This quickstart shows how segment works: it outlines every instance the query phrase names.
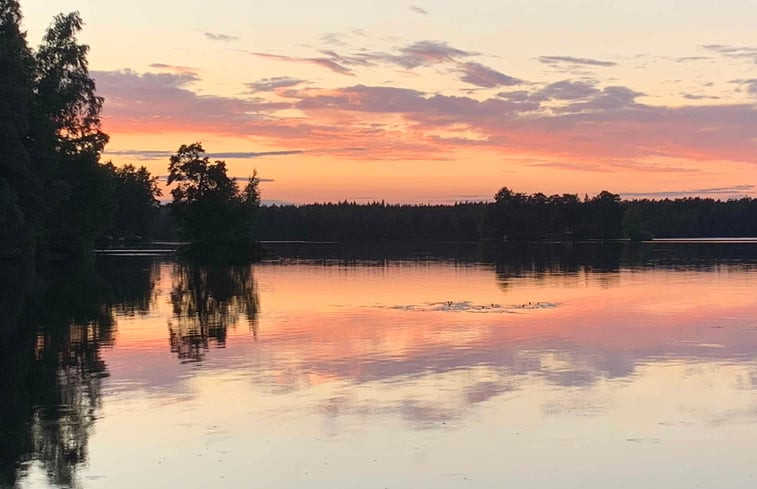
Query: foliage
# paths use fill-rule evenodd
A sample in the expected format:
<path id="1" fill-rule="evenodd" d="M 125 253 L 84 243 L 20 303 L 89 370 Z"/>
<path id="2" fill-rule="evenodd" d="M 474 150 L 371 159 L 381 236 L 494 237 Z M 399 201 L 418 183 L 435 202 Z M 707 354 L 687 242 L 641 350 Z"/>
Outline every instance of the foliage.
<path id="1" fill-rule="evenodd" d="M 418 239 L 425 240 L 458 241 L 486 239 L 565 239 L 622 238 L 621 221 L 623 210 L 619 197 L 606 191 L 593 198 L 582 201 L 576 195 L 568 194 L 548 196 L 540 193 L 532 195 L 514 192 L 505 187 L 496 194 L 494 203 L 477 202 L 448 205 L 388 205 L 384 203 L 359 204 L 353 203 L 272 206 L 260 208 L 256 227 L 259 238 L 267 240 L 333 240 L 337 241 Z"/>
<path id="2" fill-rule="evenodd" d="M 583 204 L 587 207 L 587 213 L 589 221 L 589 229 L 588 236 L 603 239 L 613 239 L 622 238 L 623 234 L 622 227 L 622 219 L 624 212 L 621 202 L 620 196 L 603 190 L 601 193 Z"/>
<path id="3" fill-rule="evenodd" d="M 83 27 L 83 22 L 78 12 L 56 15 L 45 35 L 42 44 L 36 54 L 36 107 L 54 131 L 56 149 L 62 154 L 69 156 L 87 153 L 99 156 L 108 140 L 108 136 L 100 130 L 100 114 L 105 99 L 95 94 L 95 81 L 89 76 L 87 55 L 90 47 L 78 43 L 76 37 Z"/>
<path id="4" fill-rule="evenodd" d="M 32 201 L 36 191 L 35 180 L 30 169 L 30 161 L 25 139 L 29 131 L 29 106 L 33 93 L 32 81 L 34 65 L 33 56 L 20 29 L 21 14 L 19 4 L 14 0 L 0 0 L 0 156 L 0 229 L 0 258 L 17 258 L 33 245 L 34 216 L 30 214 Z"/>
<path id="5" fill-rule="evenodd" d="M 577 195 L 568 194 L 547 196 L 541 193 L 530 195 L 522 193 L 516 193 L 504 186 L 495 195 L 495 204 L 488 210 L 486 232 L 488 237 L 506 237 L 510 239 L 533 239 L 551 237 L 564 237 L 585 236 L 591 233 L 586 205 L 580 201 Z"/>
<path id="6" fill-rule="evenodd" d="M 626 206 L 625 212 L 623 218 L 623 230 L 624 236 L 632 241 L 643 241 L 652 239 L 654 235 L 645 229 L 642 220 L 640 208 L 637 204 L 631 203 Z"/>
<path id="7" fill-rule="evenodd" d="M 34 144 L 32 149 L 46 193 L 45 234 L 47 251 L 57 256 L 69 256 L 91 248 L 97 236 L 109 227 L 114 211 L 114 181 L 112 172 L 98 161 L 108 138 L 100 129 L 100 113 L 104 100 L 95 94 L 95 81 L 89 77 L 87 57 L 89 47 L 78 42 L 76 37 L 84 24 L 77 12 L 69 14 L 56 16 L 36 54 L 35 98 L 33 105 L 33 118 L 32 133 Z"/>
<path id="8" fill-rule="evenodd" d="M 488 203 L 457 204 L 453 206 L 437 205 L 389 205 L 379 202 L 364 205 L 347 202 L 336 203 L 312 204 L 299 206 L 289 205 L 264 206 L 259 209 L 255 227 L 258 239 L 275 240 L 353 241 L 419 239 L 446 241 L 472 240 L 479 239 Z"/>
<path id="9" fill-rule="evenodd" d="M 645 199 L 632 201 L 628 204 L 638 207 L 645 230 L 660 238 L 679 237 L 738 237 L 757 236 L 757 199 L 745 198 L 722 201 L 709 198 L 692 198 L 651 200 Z"/>
<path id="10" fill-rule="evenodd" d="M 138 169 L 132 165 L 126 165 L 121 168 L 116 168 L 109 164 L 109 170 L 115 175 L 115 188 L 116 210 L 111 229 L 108 234 L 114 238 L 133 240 L 144 239 L 150 235 L 152 223 L 160 209 L 160 204 L 157 197 L 163 194 L 158 186 L 158 178 L 152 176 L 147 169 L 143 166 Z"/>
<path id="11" fill-rule="evenodd" d="M 573 194 L 553 195 L 516 193 L 505 187 L 496 194 L 494 203 L 459 203 L 452 205 L 388 205 L 384 203 L 359 204 L 346 202 L 321 204 L 264 206 L 259 209 L 255 228 L 258 239 L 267 240 L 363 241 L 384 240 L 412 240 L 467 241 L 485 239 L 502 240 L 504 235 L 510 240 L 553 240 L 618 239 L 624 237 L 635 240 L 645 240 L 654 237 L 734 237 L 757 236 L 757 199 L 746 198 L 726 201 L 697 198 L 622 201 L 617 195 L 607 192 L 582 199 Z"/>
<path id="12" fill-rule="evenodd" d="M 135 170 L 131 167 L 123 171 L 100 163 L 100 157 L 109 138 L 101 129 L 100 114 L 104 101 L 96 92 L 95 82 L 89 75 L 87 56 L 90 48 L 78 42 L 77 37 L 84 23 L 77 12 L 55 16 L 36 52 L 30 49 L 20 28 L 21 12 L 17 0 L 0 0 L 0 152 L 3 156 L 0 160 L 0 259 L 68 258 L 91 249 L 96 238 L 109 229 L 121 235 L 143 236 L 157 203 L 155 199 L 157 188 L 145 169 Z"/>
<path id="13" fill-rule="evenodd" d="M 0 147 L 3 157 L 0 167 L 0 235 L 4 258 L 34 255 L 37 251 L 49 255 L 69 256 L 91 246 L 96 236 L 109 225 L 113 207 L 111 174 L 98 161 L 108 137 L 100 130 L 99 114 L 104 100 L 95 94 L 95 83 L 89 76 L 87 61 L 88 47 L 79 43 L 76 37 L 82 26 L 82 21 L 78 13 L 56 16 L 37 52 L 30 50 L 20 29 L 21 13 L 16 0 L 1 0 L 0 5 L 0 134 Z"/>
<path id="14" fill-rule="evenodd" d="M 190 244 L 185 251 L 188 255 L 213 261 L 235 261 L 249 259 L 259 252 L 253 236 L 253 223 L 260 200 L 256 174 L 252 175 L 246 187 L 240 191 L 235 179 L 228 176 L 225 161 L 211 162 L 199 142 L 189 145 L 182 145 L 176 154 L 170 158 L 168 184 L 176 184 L 171 192 L 173 199 L 172 208 L 182 235 Z"/>

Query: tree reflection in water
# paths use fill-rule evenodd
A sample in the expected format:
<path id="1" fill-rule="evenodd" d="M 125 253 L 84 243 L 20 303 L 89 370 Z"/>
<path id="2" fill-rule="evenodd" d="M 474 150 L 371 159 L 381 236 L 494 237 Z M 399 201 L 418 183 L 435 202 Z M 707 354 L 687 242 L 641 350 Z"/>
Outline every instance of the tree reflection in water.
<path id="1" fill-rule="evenodd" d="M 114 311 L 146 312 L 149 307 L 157 268 L 150 262 L 125 267 L 120 263 L 121 276 L 113 277 L 108 266 L 98 267 L 102 275 L 95 272 L 94 262 L 68 266 L 45 274 L 21 273 L 3 273 L 4 280 L 0 284 L 4 297 L 16 296 L 14 302 L 3 300 L 0 307 L 13 306 L 3 326 L 5 340 L 0 346 L 0 487 L 14 486 L 33 464 L 42 468 L 51 484 L 58 486 L 77 486 L 76 468 L 86 460 L 89 436 L 101 402 L 100 381 L 109 374 L 100 349 L 113 345 L 116 325 Z M 19 276 L 24 277 L 25 287 L 18 287 Z M 123 270 L 134 270 L 127 277 L 122 274 Z M 121 284 L 114 287 L 113 278 Z M 15 307 L 20 301 L 24 307 Z"/>
<path id="2" fill-rule="evenodd" d="M 225 267 L 203 267 L 182 264 L 174 267 L 171 301 L 173 306 L 173 316 L 168 325 L 171 349 L 183 362 L 201 361 L 211 344 L 224 349 L 228 329 L 236 325 L 242 315 L 245 318 L 253 335 L 257 338 L 257 326 L 259 307 L 257 291 L 251 266 Z"/>

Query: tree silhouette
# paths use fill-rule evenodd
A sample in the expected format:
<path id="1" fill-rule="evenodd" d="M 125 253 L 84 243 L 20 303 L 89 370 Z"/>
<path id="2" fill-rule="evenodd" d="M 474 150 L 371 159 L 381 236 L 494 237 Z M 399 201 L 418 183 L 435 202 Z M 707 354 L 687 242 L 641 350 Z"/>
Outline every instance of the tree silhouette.
<path id="1" fill-rule="evenodd" d="M 100 114 L 104 99 L 95 94 L 95 81 L 89 76 L 87 56 L 90 47 L 78 43 L 77 36 L 83 25 L 81 17 L 75 12 L 56 16 L 36 54 L 36 73 L 32 131 L 32 158 L 44 177 L 44 185 L 47 191 L 46 239 L 49 249 L 55 254 L 70 255 L 92 247 L 96 237 L 109 226 L 114 210 L 114 184 L 111 171 L 98 161 L 109 137 L 100 130 Z"/>
<path id="2" fill-rule="evenodd" d="M 115 187 L 128 175 L 118 174 L 112 165 L 102 165 L 99 160 L 109 137 L 101 130 L 100 114 L 105 100 L 97 94 L 88 67 L 89 48 L 76 39 L 84 24 L 78 12 L 57 15 L 44 35 L 43 42 L 36 51 L 30 49 L 20 28 L 21 14 L 17 0 L 1 0 L 0 5 L 0 152 L 3 156 L 0 160 L 0 259 L 67 258 L 92 248 L 97 237 L 110 227 L 116 205 Z M 115 223 L 114 229 L 126 228 L 130 231 L 136 226 L 122 214 L 118 216 L 124 223 Z M 154 199 L 149 198 L 146 206 L 154 205 Z"/>
<path id="3" fill-rule="evenodd" d="M 232 261 L 249 258 L 258 251 L 253 238 L 253 221 L 260 202 L 257 177 L 254 173 L 245 188 L 241 192 L 234 178 L 228 176 L 225 161 L 211 162 L 199 142 L 189 145 L 182 145 L 176 154 L 170 158 L 168 184 L 176 184 L 171 192 L 173 199 L 172 208 L 182 235 L 190 243 L 186 250 L 188 256 L 215 261 Z"/>
<path id="4" fill-rule="evenodd" d="M 144 165 L 138 169 L 132 165 L 126 165 L 120 168 L 116 168 L 110 163 L 109 168 L 115 177 L 115 187 L 116 209 L 112 225 L 109 234 L 113 237 L 123 239 L 136 240 L 143 239 L 149 236 L 151 229 L 151 225 L 160 208 L 160 204 L 157 197 L 163 194 L 158 186 L 158 178 L 152 176 Z"/>
<path id="5" fill-rule="evenodd" d="M 30 158 L 25 140 L 29 132 L 29 108 L 33 95 L 34 57 L 20 28 L 21 15 L 18 3 L 14 0 L 1 0 L 0 5 L 0 156 L 0 230 L 0 258 L 19 258 L 34 247 L 35 220 L 39 216 L 33 212 L 39 193 L 38 183 L 32 173 Z"/>

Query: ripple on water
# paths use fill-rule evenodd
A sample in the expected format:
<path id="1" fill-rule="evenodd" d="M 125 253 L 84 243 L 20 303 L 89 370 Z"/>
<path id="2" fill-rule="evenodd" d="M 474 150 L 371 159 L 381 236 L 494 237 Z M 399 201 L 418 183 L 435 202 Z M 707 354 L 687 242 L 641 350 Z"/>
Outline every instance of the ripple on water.
<path id="1" fill-rule="evenodd" d="M 512 313 L 521 310 L 527 310 L 550 309 L 556 308 L 558 304 L 550 302 L 530 302 L 522 304 L 515 304 L 503 305 L 496 303 L 481 304 L 470 301 L 445 301 L 441 302 L 428 302 L 419 304 L 384 306 L 377 306 L 381 308 L 404 311 L 421 312 L 460 312 L 483 313 Z"/>

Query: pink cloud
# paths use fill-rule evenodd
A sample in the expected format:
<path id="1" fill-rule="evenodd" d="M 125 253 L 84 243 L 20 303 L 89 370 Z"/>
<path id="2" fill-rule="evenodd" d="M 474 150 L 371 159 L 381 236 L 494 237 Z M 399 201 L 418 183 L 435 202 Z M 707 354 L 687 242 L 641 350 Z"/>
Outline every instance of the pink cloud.
<path id="1" fill-rule="evenodd" d="M 268 138 L 277 145 L 329 152 L 353 159 L 356 153 L 342 148 L 360 148 L 360 159 L 442 159 L 447 151 L 478 148 L 509 153 L 543 154 L 545 160 L 602 166 L 606 168 L 632 168 L 652 172 L 656 167 L 642 168 L 636 161 L 652 158 L 716 163 L 720 161 L 757 162 L 757 107 L 749 104 L 670 107 L 646 105 L 637 101 L 641 94 L 624 86 L 598 87 L 592 83 L 562 82 L 480 100 L 471 97 L 431 94 L 404 88 L 359 85 L 330 90 L 312 88 L 288 90 L 286 102 L 257 98 L 240 98 L 199 95 L 190 89 L 197 75 L 185 73 L 137 73 L 130 71 L 94 72 L 99 92 L 106 97 L 105 127 L 128 132 L 156 132 L 190 128 L 198 132 Z M 298 109 L 304 116 L 292 116 L 291 110 L 282 115 L 285 109 Z"/>
<path id="2" fill-rule="evenodd" d="M 354 76 L 351 70 L 331 59 L 324 57 L 296 57 L 279 55 L 256 52 L 250 52 L 251 55 L 264 58 L 289 62 L 300 63 L 314 64 L 340 74 Z"/>
<path id="3" fill-rule="evenodd" d="M 521 80 L 504 74 L 486 66 L 473 62 L 469 62 L 462 65 L 462 69 L 463 75 L 460 80 L 484 88 L 493 88 L 501 86 L 510 86 L 520 84 Z"/>

